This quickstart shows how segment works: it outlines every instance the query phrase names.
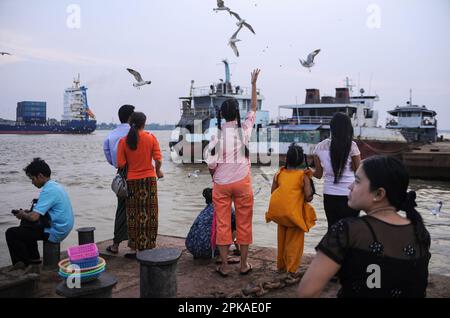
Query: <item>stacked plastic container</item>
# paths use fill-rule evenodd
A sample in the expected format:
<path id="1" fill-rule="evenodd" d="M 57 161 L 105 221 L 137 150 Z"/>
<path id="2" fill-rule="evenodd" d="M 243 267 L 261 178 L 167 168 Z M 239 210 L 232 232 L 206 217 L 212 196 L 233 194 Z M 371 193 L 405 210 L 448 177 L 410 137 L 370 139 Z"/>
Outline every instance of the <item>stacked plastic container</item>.
<path id="1" fill-rule="evenodd" d="M 66 279 L 72 275 L 80 275 L 81 282 L 85 282 L 97 279 L 101 273 L 105 271 L 106 263 L 104 259 L 99 256 L 97 245 L 93 243 L 72 247 L 68 249 L 68 254 L 69 258 L 64 260 L 59 263 L 59 275 L 64 279 Z M 72 265 L 76 265 L 80 268 L 79 273 L 75 271 Z"/>

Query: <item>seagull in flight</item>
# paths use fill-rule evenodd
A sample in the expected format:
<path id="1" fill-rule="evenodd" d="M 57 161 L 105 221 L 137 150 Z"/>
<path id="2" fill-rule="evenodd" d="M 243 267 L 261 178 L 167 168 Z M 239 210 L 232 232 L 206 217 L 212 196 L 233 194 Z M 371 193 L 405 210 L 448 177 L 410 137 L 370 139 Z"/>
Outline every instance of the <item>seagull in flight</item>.
<path id="1" fill-rule="evenodd" d="M 309 69 L 309 72 L 311 72 L 311 66 L 312 68 L 315 64 L 314 63 L 314 59 L 317 54 L 322 50 L 318 49 L 309 54 L 306 60 L 306 61 L 301 60 L 303 59 L 299 59 L 300 62 L 302 66 Z"/>
<path id="2" fill-rule="evenodd" d="M 11 55 L 9 56 L 13 55 L 7 52 L 0 52 L 0 55 L 4 56 L 5 55 Z"/>
<path id="3" fill-rule="evenodd" d="M 238 29 L 232 36 L 229 41 L 229 44 L 233 50 L 236 56 L 239 57 L 239 52 L 237 48 L 236 43 L 237 42 L 242 41 L 239 39 L 237 39 L 237 36 L 241 29 L 242 29 L 242 24 Z"/>
<path id="4" fill-rule="evenodd" d="M 137 82 L 132 84 L 134 85 L 133 86 L 139 89 L 140 89 L 141 86 L 147 85 L 151 84 L 151 81 L 144 81 L 141 76 L 140 73 L 132 69 L 128 68 L 127 67 L 127 71 L 131 73 L 135 78 Z"/>
<path id="5" fill-rule="evenodd" d="M 254 35 L 256 33 L 250 24 L 245 21 L 247 20 L 242 19 L 237 13 L 230 10 L 229 11 L 230 15 L 234 16 L 239 21 L 235 24 L 239 27 L 244 26 L 248 28 Z"/>
<path id="6" fill-rule="evenodd" d="M 231 10 L 227 7 L 225 5 L 223 0 L 217 0 L 217 8 L 213 9 L 217 13 L 219 11 L 229 11 Z"/>

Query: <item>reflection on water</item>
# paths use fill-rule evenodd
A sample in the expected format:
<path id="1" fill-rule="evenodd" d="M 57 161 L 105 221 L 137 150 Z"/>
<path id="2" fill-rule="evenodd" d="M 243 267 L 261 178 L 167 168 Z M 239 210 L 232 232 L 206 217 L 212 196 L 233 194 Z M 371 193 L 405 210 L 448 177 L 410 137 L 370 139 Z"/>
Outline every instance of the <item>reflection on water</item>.
<path id="1" fill-rule="evenodd" d="M 112 238 L 116 199 L 109 187 L 115 171 L 103 158 L 102 143 L 107 131 L 98 131 L 91 135 L 85 136 L 50 135 L 32 136 L 0 135 L 0 205 L 2 209 L 0 216 L 0 266 L 8 265 L 10 261 L 4 234 L 7 228 L 19 224 L 10 212 L 13 208 L 29 208 L 31 199 L 38 197 L 39 190 L 33 186 L 22 170 L 33 158 L 39 156 L 46 160 L 52 169 L 52 177 L 63 185 L 69 193 L 75 213 L 75 227 L 96 226 L 95 239 L 98 241 Z M 185 237 L 193 221 L 205 204 L 202 195 L 203 188 L 211 186 L 211 178 L 206 166 L 190 165 L 176 165 L 171 162 L 168 147 L 170 132 L 154 132 L 160 141 L 164 158 L 163 169 L 166 177 L 158 183 L 159 203 L 159 233 Z M 432 255 L 430 272 L 450 275 L 450 234 L 450 183 L 430 181 L 413 180 L 410 187 L 417 192 L 418 209 L 422 214 L 432 237 Z M 254 245 L 276 247 L 276 225 L 272 223 L 266 224 L 264 216 L 270 197 L 270 183 L 275 171 L 269 167 L 252 167 L 252 174 L 255 197 L 254 220 Z M 316 196 L 313 203 L 319 219 L 316 226 L 305 237 L 305 252 L 314 253 L 314 248 L 326 231 L 327 225 L 321 197 Z M 63 243 L 62 248 L 77 244 L 77 232 L 73 231 Z M 444 203 L 440 217 L 431 214 L 431 210 L 441 199 Z M 317 192 L 322 193 L 323 185 L 322 181 L 316 181 Z M 197 177 L 187 177 L 196 170 L 200 170 Z"/>

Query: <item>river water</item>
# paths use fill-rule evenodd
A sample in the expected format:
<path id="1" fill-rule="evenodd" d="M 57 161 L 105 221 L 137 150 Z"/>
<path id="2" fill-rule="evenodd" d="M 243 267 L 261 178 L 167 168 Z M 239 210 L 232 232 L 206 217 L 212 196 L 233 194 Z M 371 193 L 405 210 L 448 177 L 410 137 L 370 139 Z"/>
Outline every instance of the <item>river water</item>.
<path id="1" fill-rule="evenodd" d="M 18 224 L 18 220 L 9 212 L 14 208 L 29 208 L 31 200 L 38 197 L 39 190 L 33 186 L 22 170 L 34 157 L 40 157 L 46 160 L 52 170 L 52 178 L 62 184 L 70 196 L 75 216 L 75 227 L 96 226 L 95 237 L 96 241 L 112 239 L 116 201 L 114 193 L 109 189 L 115 170 L 105 161 L 102 149 L 102 143 L 108 131 L 97 131 L 90 135 L 0 135 L 0 267 L 11 264 L 4 234 L 7 228 Z M 159 215 L 159 234 L 173 235 L 185 237 L 198 213 L 204 208 L 203 189 L 211 186 L 211 178 L 206 166 L 173 164 L 170 160 L 168 143 L 170 135 L 170 131 L 158 131 L 154 133 L 160 142 L 164 158 L 163 168 L 166 178 L 158 183 Z M 450 275 L 450 182 L 414 180 L 410 184 L 411 189 L 417 191 L 418 210 L 422 213 L 432 237 L 430 272 Z M 259 246 L 276 247 L 276 224 L 272 223 L 266 224 L 264 216 L 270 199 L 270 186 L 266 180 L 273 177 L 275 170 L 268 167 L 252 167 L 253 185 L 255 193 L 254 226 L 254 244 Z M 316 196 L 313 203 L 319 218 L 316 225 L 305 237 L 305 252 L 314 252 L 314 248 L 326 231 L 327 225 L 321 197 Z M 75 229 L 62 244 L 63 249 L 77 244 L 77 233 Z M 437 218 L 430 212 L 440 199 L 444 202 L 441 215 Z M 322 182 L 316 180 L 317 193 L 322 193 Z M 200 169 L 198 177 L 188 178 L 188 174 Z"/>

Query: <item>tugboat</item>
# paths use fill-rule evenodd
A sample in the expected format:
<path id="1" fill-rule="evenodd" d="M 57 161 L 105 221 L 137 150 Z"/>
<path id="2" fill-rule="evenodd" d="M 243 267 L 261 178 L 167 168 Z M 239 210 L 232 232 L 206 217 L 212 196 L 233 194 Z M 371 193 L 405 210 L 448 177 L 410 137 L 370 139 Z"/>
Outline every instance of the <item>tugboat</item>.
<path id="1" fill-rule="evenodd" d="M 412 94 L 410 94 L 410 99 L 405 106 L 396 106 L 396 108 L 387 112 L 393 117 L 387 119 L 386 129 L 400 129 L 403 135 L 404 135 L 408 142 L 415 143 L 429 143 L 436 142 L 438 137 L 436 112 L 427 108 L 425 105 L 421 106 L 415 105 L 412 104 Z"/>
<path id="2" fill-rule="evenodd" d="M 279 106 L 279 121 L 271 126 L 279 131 L 278 141 L 271 142 L 269 151 L 279 154 L 280 163 L 285 162 L 285 157 L 289 146 L 293 141 L 303 147 L 305 154 L 312 155 L 317 144 L 330 136 L 330 122 L 335 112 L 345 112 L 351 119 L 354 130 L 354 138 L 360 150 L 363 159 L 376 154 L 399 155 L 403 152 L 408 150 L 408 145 L 400 130 L 377 127 L 378 111 L 374 110 L 374 103 L 379 101 L 379 96 L 373 96 L 365 95 L 364 89 L 360 89 L 361 96 L 350 96 L 351 88 L 348 77 L 346 81 L 347 85 L 343 88 L 336 88 L 336 96 L 320 96 L 319 89 L 306 89 L 306 104 L 284 105 Z M 280 112 L 283 108 L 292 111 L 292 115 L 287 118 L 280 117 Z"/>
<path id="3" fill-rule="evenodd" d="M 226 59 L 222 61 L 225 67 L 225 82 L 221 78 L 218 83 L 214 83 L 209 86 L 203 87 L 194 87 L 194 81 L 191 81 L 190 95 L 186 97 L 180 97 L 181 103 L 181 117 L 173 132 L 169 143 L 171 156 L 171 160 L 177 163 L 200 163 L 204 162 L 203 151 L 210 141 L 212 134 L 216 132 L 218 124 L 217 119 L 217 115 L 223 102 L 231 97 L 235 99 L 239 102 L 241 119 L 244 119 L 246 114 L 251 108 L 251 89 L 245 87 L 232 85 L 229 63 Z M 267 127 L 269 120 L 269 112 L 262 110 L 262 102 L 264 98 L 258 89 L 257 94 L 257 104 L 256 119 L 250 143 L 257 142 L 263 128 Z M 258 149 L 251 145 L 249 146 L 251 158 L 257 155 Z"/>

